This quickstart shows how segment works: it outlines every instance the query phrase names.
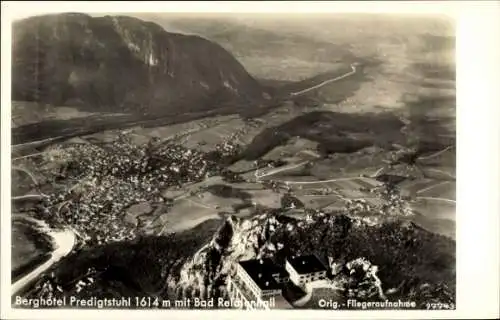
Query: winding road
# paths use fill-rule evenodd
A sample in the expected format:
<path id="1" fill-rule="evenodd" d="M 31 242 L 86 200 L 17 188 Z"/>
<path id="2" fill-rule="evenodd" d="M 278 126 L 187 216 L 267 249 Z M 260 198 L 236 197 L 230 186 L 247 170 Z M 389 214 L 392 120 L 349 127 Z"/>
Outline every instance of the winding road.
<path id="1" fill-rule="evenodd" d="M 417 191 L 417 192 L 415 193 L 420 194 L 433 189 L 446 184 L 450 183 L 450 181 L 442 181 L 442 182 L 432 185 L 423 189 Z"/>
<path id="2" fill-rule="evenodd" d="M 290 93 L 291 96 L 297 96 L 308 92 L 319 88 L 330 83 L 337 81 L 350 76 L 356 73 L 357 72 L 356 67 L 357 63 L 354 63 L 350 65 L 351 69 L 351 71 L 347 73 L 337 77 L 330 79 L 324 81 L 318 84 L 308 88 L 295 92 Z"/>
<path id="3" fill-rule="evenodd" d="M 307 181 L 279 181 L 281 182 L 289 185 L 298 184 L 306 185 L 309 184 L 319 184 L 332 182 L 341 181 L 347 181 L 359 179 L 361 178 L 358 176 L 355 177 L 349 177 L 335 178 L 327 180 Z"/>
<path id="4" fill-rule="evenodd" d="M 273 175 L 278 173 L 281 172 L 291 170 L 305 165 L 310 161 L 304 161 L 297 164 L 292 164 L 283 166 L 267 171 L 260 173 L 258 169 L 255 172 L 256 181 L 259 182 L 261 178 Z"/>
<path id="5" fill-rule="evenodd" d="M 436 197 L 418 197 L 415 199 L 431 200 L 442 201 L 450 203 L 456 204 L 456 200 L 449 199 Z"/>
<path id="6" fill-rule="evenodd" d="M 27 274 L 12 284 L 11 291 L 12 295 L 14 295 L 23 289 L 28 285 L 37 279 L 40 275 L 46 271 L 55 263 L 65 256 L 70 253 L 76 243 L 76 237 L 74 232 L 68 229 L 62 230 L 52 230 L 45 222 L 29 218 L 27 220 L 35 223 L 39 227 L 39 231 L 44 232 L 52 238 L 52 242 L 54 249 L 49 260 L 43 263 Z"/>
<path id="7" fill-rule="evenodd" d="M 426 160 L 431 159 L 447 151 L 453 147 L 451 146 L 449 146 L 444 149 L 440 151 L 424 157 L 420 157 L 417 159 L 422 160 Z"/>

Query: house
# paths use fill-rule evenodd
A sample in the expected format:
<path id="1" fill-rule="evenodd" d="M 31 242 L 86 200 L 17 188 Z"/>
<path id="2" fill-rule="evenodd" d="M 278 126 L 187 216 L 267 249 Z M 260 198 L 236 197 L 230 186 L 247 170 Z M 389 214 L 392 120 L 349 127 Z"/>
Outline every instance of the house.
<path id="1" fill-rule="evenodd" d="M 314 255 L 306 255 L 292 258 L 286 260 L 285 268 L 289 275 L 290 280 L 297 286 L 302 286 L 308 283 L 313 281 L 326 279 L 327 269 L 318 258 Z"/>
<path id="2" fill-rule="evenodd" d="M 241 301 L 245 304 L 257 303 L 259 309 L 268 309 L 273 308 L 288 309 L 293 307 L 283 296 L 283 289 L 288 281 L 292 281 L 296 286 L 304 286 L 314 281 L 327 279 L 327 269 L 323 264 L 315 255 L 305 255 L 286 259 L 285 268 L 278 266 L 270 259 L 256 259 L 243 261 L 239 261 L 236 265 L 235 275 L 230 277 L 228 283 L 228 291 L 231 299 L 236 299 Z"/>
<path id="3" fill-rule="evenodd" d="M 236 266 L 236 274 L 229 279 L 229 292 L 232 298 L 241 300 L 244 302 L 262 302 L 271 300 L 275 301 L 275 305 L 284 308 L 290 307 L 282 295 L 282 285 L 289 280 L 287 272 L 282 268 L 274 264 L 272 259 L 256 259 L 243 261 L 239 261 Z M 265 303 L 261 303 L 262 307 L 263 305 L 266 310 Z"/>

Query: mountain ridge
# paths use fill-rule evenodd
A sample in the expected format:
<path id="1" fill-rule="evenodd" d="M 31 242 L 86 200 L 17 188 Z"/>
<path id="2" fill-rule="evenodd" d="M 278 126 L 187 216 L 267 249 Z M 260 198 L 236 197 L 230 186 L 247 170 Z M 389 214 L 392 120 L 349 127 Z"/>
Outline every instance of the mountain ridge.
<path id="1" fill-rule="evenodd" d="M 264 92 L 260 85 L 230 53 L 219 45 L 202 37 L 168 32 L 157 24 L 128 16 L 115 16 L 93 17 L 77 12 L 51 15 L 37 16 L 17 21 L 13 24 L 13 44 L 12 91 L 14 100 L 35 101 L 48 104 L 77 106 L 87 110 L 149 113 L 176 109 L 182 106 L 185 111 L 208 109 L 228 101 L 246 102 L 250 104 L 263 98 Z"/>

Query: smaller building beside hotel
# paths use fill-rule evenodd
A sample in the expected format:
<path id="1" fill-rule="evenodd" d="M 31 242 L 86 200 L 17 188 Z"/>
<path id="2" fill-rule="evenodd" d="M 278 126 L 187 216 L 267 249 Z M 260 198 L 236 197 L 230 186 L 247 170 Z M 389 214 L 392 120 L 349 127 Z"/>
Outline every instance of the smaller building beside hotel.
<path id="1" fill-rule="evenodd" d="M 306 286 L 312 282 L 327 279 L 327 269 L 322 263 L 318 257 L 314 255 L 305 255 L 286 259 L 284 267 L 275 263 L 269 258 L 240 261 L 235 265 L 234 275 L 228 277 L 228 292 L 231 299 L 235 299 L 243 302 L 242 308 L 249 308 L 248 305 L 252 305 L 252 309 L 262 309 L 267 310 L 271 308 L 284 309 L 292 308 L 292 306 L 285 298 L 283 294 L 288 286 L 287 282 L 291 281 L 297 286 L 302 287 Z"/>
<path id="2" fill-rule="evenodd" d="M 286 260 L 285 268 L 289 275 L 290 280 L 297 286 L 302 286 L 310 282 L 318 280 L 322 280 L 326 279 L 327 269 L 318 258 L 314 255 L 306 255 L 292 258 Z"/>

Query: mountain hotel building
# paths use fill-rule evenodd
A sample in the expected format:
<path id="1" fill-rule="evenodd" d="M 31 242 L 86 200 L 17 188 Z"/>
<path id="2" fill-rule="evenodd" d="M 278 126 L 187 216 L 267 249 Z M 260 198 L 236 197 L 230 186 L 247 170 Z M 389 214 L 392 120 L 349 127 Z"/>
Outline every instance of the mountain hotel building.
<path id="1" fill-rule="evenodd" d="M 231 298 L 240 300 L 244 303 L 257 302 L 259 306 L 257 309 L 269 309 L 265 305 L 265 301 L 274 301 L 272 308 L 284 309 L 293 308 L 282 295 L 284 285 L 291 280 L 295 285 L 303 287 L 306 284 L 313 281 L 326 279 L 326 269 L 317 257 L 313 255 L 308 255 L 291 258 L 286 260 L 285 268 L 278 266 L 270 259 L 256 259 L 243 261 L 239 261 L 236 265 L 236 271 L 234 276 L 228 278 L 228 290 Z"/>

